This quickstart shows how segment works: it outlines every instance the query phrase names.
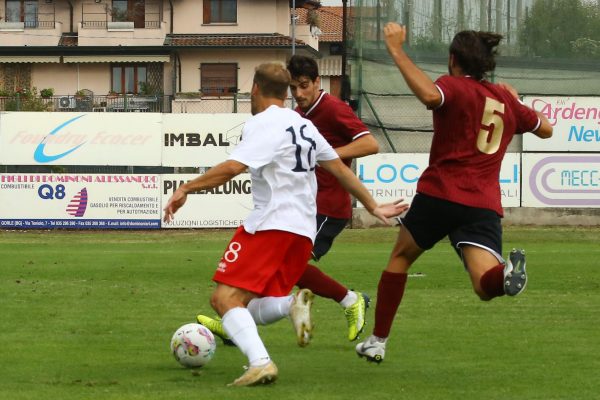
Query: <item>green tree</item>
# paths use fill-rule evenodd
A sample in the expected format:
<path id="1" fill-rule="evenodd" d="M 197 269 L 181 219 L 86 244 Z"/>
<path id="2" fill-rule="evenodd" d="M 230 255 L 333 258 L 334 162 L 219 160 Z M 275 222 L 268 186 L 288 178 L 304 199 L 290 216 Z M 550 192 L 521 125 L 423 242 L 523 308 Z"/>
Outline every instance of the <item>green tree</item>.
<path id="1" fill-rule="evenodd" d="M 523 28 L 520 33 L 520 42 L 527 55 L 545 57 L 594 56 L 594 43 L 600 40 L 600 17 L 599 6 L 586 3 L 580 0 L 536 0 L 528 16 L 525 20 Z"/>

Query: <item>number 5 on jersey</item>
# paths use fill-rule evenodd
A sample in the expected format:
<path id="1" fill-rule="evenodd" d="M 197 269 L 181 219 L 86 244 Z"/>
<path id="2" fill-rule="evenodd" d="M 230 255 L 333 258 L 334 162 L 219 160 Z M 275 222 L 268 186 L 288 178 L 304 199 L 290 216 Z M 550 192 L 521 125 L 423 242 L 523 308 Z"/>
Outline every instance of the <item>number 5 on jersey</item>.
<path id="1" fill-rule="evenodd" d="M 477 148 L 482 152 L 486 154 L 494 154 L 499 148 L 504 128 L 504 123 L 502 116 L 504 113 L 504 104 L 494 99 L 487 97 L 481 122 L 482 128 L 479 132 L 477 139 Z"/>

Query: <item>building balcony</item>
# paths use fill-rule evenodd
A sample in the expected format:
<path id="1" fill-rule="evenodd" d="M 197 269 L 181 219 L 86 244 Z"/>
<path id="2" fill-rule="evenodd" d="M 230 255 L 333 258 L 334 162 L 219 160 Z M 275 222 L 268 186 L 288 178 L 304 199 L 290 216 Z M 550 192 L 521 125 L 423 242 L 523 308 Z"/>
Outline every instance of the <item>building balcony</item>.
<path id="1" fill-rule="evenodd" d="M 133 27 L 133 23 L 128 22 L 108 21 L 106 26 L 94 28 L 90 27 L 84 28 L 81 22 L 78 26 L 78 46 L 82 47 L 85 46 L 163 46 L 165 38 L 168 33 L 168 28 L 166 22 L 160 22 L 160 29 L 138 29 Z"/>
<path id="2" fill-rule="evenodd" d="M 62 34 L 63 27 L 62 22 L 50 21 L 34 23 L 16 22 L 0 22 L 0 46 L 27 46 L 31 47 L 38 46 L 57 46 Z M 35 34 L 30 34 L 33 29 L 39 30 L 43 29 L 43 33 Z"/>
<path id="3" fill-rule="evenodd" d="M 56 12 L 54 2 L 43 2 L 26 2 L 26 4 L 19 6 L 19 2 L 8 3 L 0 8 L 0 46 L 53 46 L 57 45 L 61 35 L 62 24 L 56 20 Z M 15 5 L 20 8 L 14 9 Z"/>
<path id="4" fill-rule="evenodd" d="M 29 93 L 23 94 L 12 94 L 9 96 L 0 96 L 0 111 L 74 112 L 152 112 L 171 113 L 171 106 L 172 96 L 158 95 L 135 95 L 131 94 L 123 95 L 85 95 L 77 94 L 53 96 L 48 97 L 34 96 Z"/>
<path id="5" fill-rule="evenodd" d="M 163 16 L 162 2 L 157 0 L 147 0 L 125 10 L 112 9 L 108 3 L 98 2 L 82 2 L 81 29 L 106 30 L 110 30 L 116 27 L 121 30 L 125 26 L 131 29 L 161 29 Z"/>
<path id="6" fill-rule="evenodd" d="M 162 21 L 163 14 L 162 3 L 156 0 L 147 0 L 138 4 L 139 6 L 120 12 L 110 7 L 108 3 L 98 2 L 88 2 L 82 3 L 82 9 L 81 20 L 78 25 L 78 46 L 162 46 L 166 35 L 168 31 L 166 22 Z"/>

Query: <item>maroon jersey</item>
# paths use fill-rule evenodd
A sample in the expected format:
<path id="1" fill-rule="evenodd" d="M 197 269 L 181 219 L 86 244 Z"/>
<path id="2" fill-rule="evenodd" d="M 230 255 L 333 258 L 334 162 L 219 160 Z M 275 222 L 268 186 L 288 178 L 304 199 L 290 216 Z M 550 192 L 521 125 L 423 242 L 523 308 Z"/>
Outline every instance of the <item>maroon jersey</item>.
<path id="1" fill-rule="evenodd" d="M 313 122 L 319 131 L 333 148 L 344 146 L 363 135 L 370 134 L 368 129 L 354 113 L 348 105 L 339 99 L 321 90 L 320 96 L 305 114 L 300 108 L 295 108 L 299 114 Z M 316 167 L 316 174 L 318 187 L 317 196 L 317 213 L 335 218 L 347 219 L 351 218 L 352 208 L 350 195 L 341 185 L 334 176 L 322 168 Z M 341 160 L 350 167 L 352 159 Z"/>
<path id="2" fill-rule="evenodd" d="M 435 197 L 473 207 L 490 209 L 503 216 L 499 178 L 501 163 L 507 148 L 514 135 L 534 130 L 539 127 L 540 121 L 534 111 L 518 102 L 506 89 L 486 81 L 478 81 L 470 77 L 442 76 L 435 82 L 442 95 L 442 104 L 433 111 L 433 120 L 434 134 L 430 152 L 429 165 L 418 181 L 417 191 Z"/>

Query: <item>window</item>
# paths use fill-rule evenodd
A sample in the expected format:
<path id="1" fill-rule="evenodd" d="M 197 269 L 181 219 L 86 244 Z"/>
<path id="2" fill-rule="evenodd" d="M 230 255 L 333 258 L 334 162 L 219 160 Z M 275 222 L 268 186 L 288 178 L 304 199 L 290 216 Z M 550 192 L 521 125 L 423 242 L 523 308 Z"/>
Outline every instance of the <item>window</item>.
<path id="1" fill-rule="evenodd" d="M 344 49 L 342 43 L 331 43 L 330 46 L 330 55 L 342 55 L 344 51 Z"/>
<path id="2" fill-rule="evenodd" d="M 201 66 L 201 90 L 203 95 L 209 96 L 230 95 L 237 92 L 237 64 L 207 64 L 203 63 Z"/>
<path id="3" fill-rule="evenodd" d="M 146 65 L 130 65 L 124 64 L 122 65 L 113 65 L 111 73 L 112 77 L 111 88 L 112 91 L 123 94 L 128 93 L 137 94 L 141 91 L 141 86 L 147 82 L 147 69 Z"/>
<path id="4" fill-rule="evenodd" d="M 6 0 L 6 22 L 24 22 L 26 27 L 37 27 L 38 13 L 38 0 Z"/>
<path id="5" fill-rule="evenodd" d="M 113 22 L 134 22 L 134 28 L 145 28 L 145 0 L 113 0 L 111 13 Z"/>
<path id="6" fill-rule="evenodd" d="M 204 0 L 203 5 L 203 24 L 220 23 L 237 23 L 237 0 Z"/>

